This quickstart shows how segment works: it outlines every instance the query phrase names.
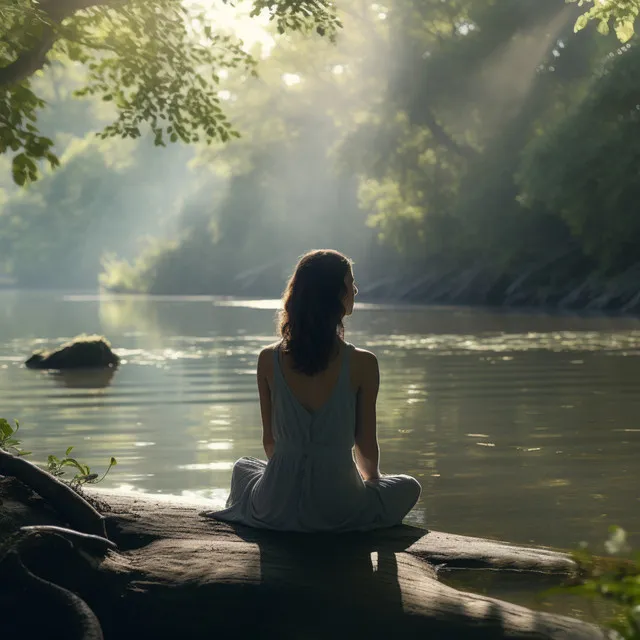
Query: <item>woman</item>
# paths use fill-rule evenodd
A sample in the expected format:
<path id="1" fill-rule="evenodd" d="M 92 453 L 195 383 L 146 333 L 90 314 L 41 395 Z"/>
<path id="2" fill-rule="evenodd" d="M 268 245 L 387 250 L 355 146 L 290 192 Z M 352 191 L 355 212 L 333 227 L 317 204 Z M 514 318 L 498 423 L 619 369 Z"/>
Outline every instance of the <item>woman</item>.
<path id="1" fill-rule="evenodd" d="M 366 530 L 399 524 L 419 498 L 421 487 L 415 479 L 406 475 L 382 476 L 379 470 L 379 451 L 376 429 L 376 401 L 379 383 L 379 371 L 376 355 L 343 342 L 343 317 L 352 314 L 356 289 L 350 260 L 336 251 L 321 250 L 308 253 L 301 258 L 285 290 L 279 328 L 281 341 L 260 352 L 256 368 L 263 429 L 263 443 L 268 463 L 252 458 L 241 458 L 234 465 L 227 508 L 211 515 L 220 520 L 264 528 L 294 531 L 337 531 Z"/>

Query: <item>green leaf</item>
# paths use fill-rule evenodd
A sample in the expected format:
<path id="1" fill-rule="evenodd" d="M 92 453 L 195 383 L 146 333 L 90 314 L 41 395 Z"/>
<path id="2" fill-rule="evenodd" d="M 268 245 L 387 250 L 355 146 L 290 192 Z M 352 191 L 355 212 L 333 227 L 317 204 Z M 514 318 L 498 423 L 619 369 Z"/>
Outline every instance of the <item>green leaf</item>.
<path id="1" fill-rule="evenodd" d="M 52 153 L 48 153 L 44 155 L 46 159 L 49 163 L 51 167 L 51 168 L 55 168 L 59 166 L 60 166 L 60 162 L 56 155 Z"/>
<path id="2" fill-rule="evenodd" d="M 68 447 L 65 453 L 65 456 L 69 456 L 74 447 L 73 446 L 69 446 L 71 447 Z"/>
<path id="3" fill-rule="evenodd" d="M 598 32 L 603 35 L 608 35 L 610 31 L 608 20 L 609 19 L 602 19 L 599 23 L 597 29 Z"/>
<path id="4" fill-rule="evenodd" d="M 574 32 L 578 32 L 582 30 L 587 26 L 589 19 L 587 15 L 588 14 L 581 14 L 577 19 L 574 26 Z"/>
<path id="5" fill-rule="evenodd" d="M 6 437 L 8 437 L 12 435 L 14 431 L 10 424 L 9 424 L 7 420 L 3 419 L 0 419 L 0 432 Z"/>
<path id="6" fill-rule="evenodd" d="M 634 35 L 634 22 L 630 20 L 626 21 L 620 21 L 616 22 L 615 27 L 615 31 L 616 35 L 621 42 L 624 43 L 628 42 Z"/>

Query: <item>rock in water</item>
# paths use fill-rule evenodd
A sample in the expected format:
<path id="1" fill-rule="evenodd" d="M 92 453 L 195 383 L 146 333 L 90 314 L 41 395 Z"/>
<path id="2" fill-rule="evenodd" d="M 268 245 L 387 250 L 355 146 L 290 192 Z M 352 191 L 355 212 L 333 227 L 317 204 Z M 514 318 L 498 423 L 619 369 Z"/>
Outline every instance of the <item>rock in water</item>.
<path id="1" fill-rule="evenodd" d="M 64 370 L 68 369 L 117 367 L 121 359 L 114 353 L 109 342 L 105 337 L 97 335 L 82 335 L 74 338 L 57 349 L 53 350 L 40 350 L 33 353 L 25 362 L 26 368 L 39 369 L 45 369 Z"/>

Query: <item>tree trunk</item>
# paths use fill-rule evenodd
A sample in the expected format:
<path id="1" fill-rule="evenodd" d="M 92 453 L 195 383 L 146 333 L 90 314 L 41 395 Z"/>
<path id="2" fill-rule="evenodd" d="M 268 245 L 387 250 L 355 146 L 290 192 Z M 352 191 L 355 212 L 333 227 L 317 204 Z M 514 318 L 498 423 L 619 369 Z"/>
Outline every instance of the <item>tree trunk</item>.
<path id="1" fill-rule="evenodd" d="M 28 78 L 45 65 L 47 57 L 57 38 L 57 27 L 63 20 L 72 16 L 78 11 L 95 6 L 116 6 L 120 4 L 125 4 L 127 0 L 40 0 L 38 7 L 47 23 L 42 20 L 37 21 L 41 30 L 37 40 L 26 50 L 19 54 L 17 58 L 4 67 L 0 67 L 0 87 L 7 87 L 21 82 Z"/>

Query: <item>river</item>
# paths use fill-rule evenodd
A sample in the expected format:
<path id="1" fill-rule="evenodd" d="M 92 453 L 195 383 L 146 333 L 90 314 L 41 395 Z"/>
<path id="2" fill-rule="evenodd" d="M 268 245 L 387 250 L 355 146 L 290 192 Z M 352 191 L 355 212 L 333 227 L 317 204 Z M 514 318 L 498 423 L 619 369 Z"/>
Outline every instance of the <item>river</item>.
<path id="1" fill-rule="evenodd" d="M 359 304 L 346 326 L 346 339 L 378 354 L 382 376 L 378 412 L 383 473 L 406 472 L 420 479 L 423 496 L 407 521 L 437 530 L 568 548 L 584 541 L 600 551 L 610 524 L 625 526 L 636 543 L 640 527 L 640 319 L 566 316 L 459 308 L 406 307 Z M 234 460 L 243 455 L 262 456 L 254 366 L 259 350 L 274 340 L 277 301 L 198 298 L 109 297 L 2 290 L 0 300 L 0 416 L 20 419 L 23 444 L 39 462 L 74 445 L 74 456 L 101 472 L 112 455 L 119 460 L 102 485 L 144 492 L 184 495 L 224 503 Z M 56 345 L 81 332 L 106 334 L 125 362 L 111 379 L 66 378 L 27 370 L 21 364 L 34 347 Z"/>

